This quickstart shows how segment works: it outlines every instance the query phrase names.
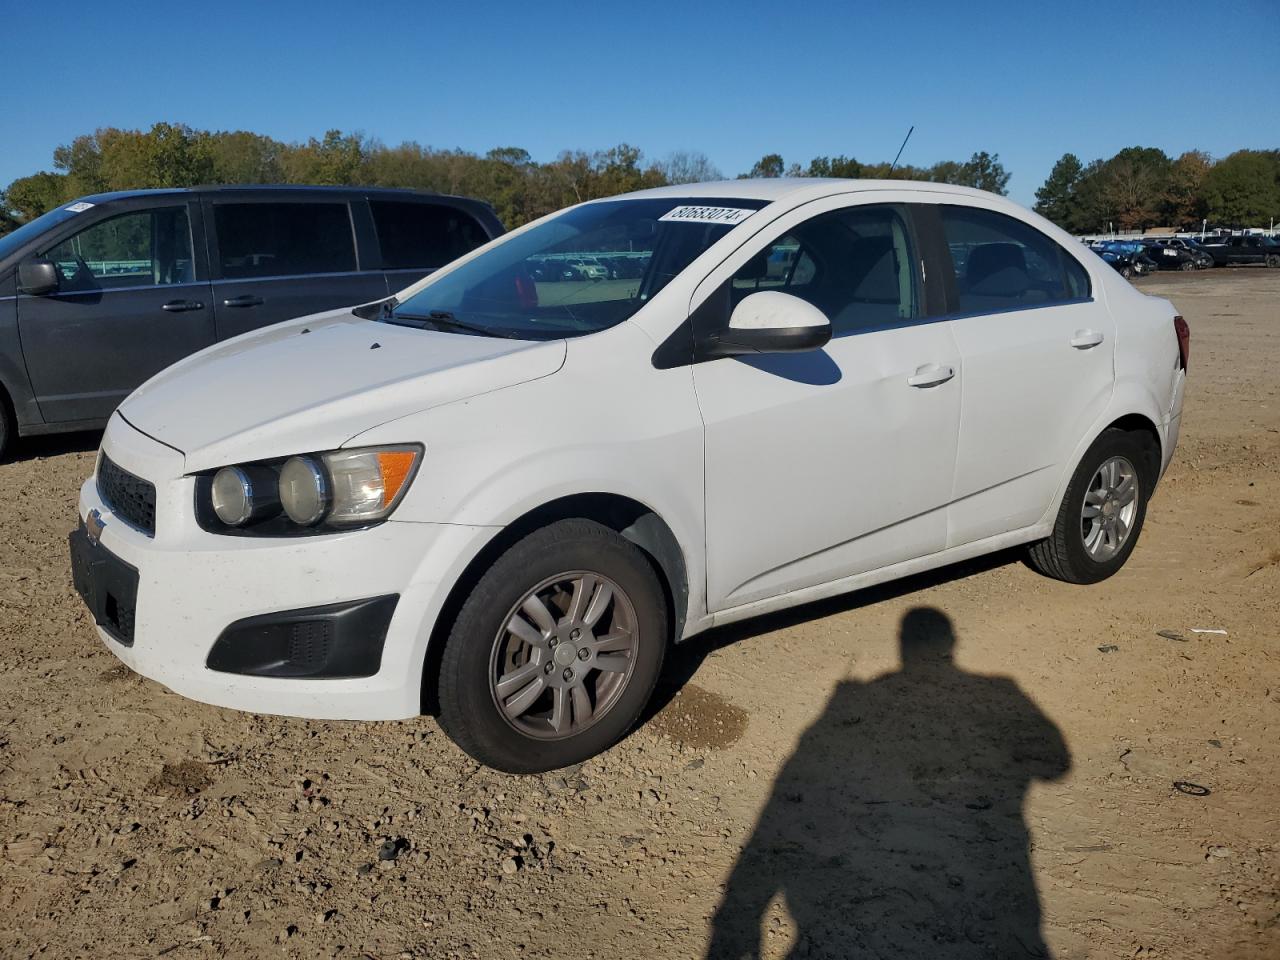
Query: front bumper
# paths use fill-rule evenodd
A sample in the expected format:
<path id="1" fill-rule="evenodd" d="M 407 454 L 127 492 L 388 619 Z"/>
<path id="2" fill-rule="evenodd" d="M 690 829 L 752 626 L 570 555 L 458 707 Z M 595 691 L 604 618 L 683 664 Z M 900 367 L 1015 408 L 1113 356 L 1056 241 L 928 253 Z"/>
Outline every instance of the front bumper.
<path id="1" fill-rule="evenodd" d="M 79 511 L 82 523 L 94 509 L 102 520 L 100 548 L 137 572 L 136 603 L 131 646 L 124 646 L 114 630 L 97 627 L 105 644 L 132 669 L 191 699 L 241 710 L 325 719 L 401 719 L 420 713 L 422 673 L 429 636 L 450 589 L 466 565 L 495 532 L 495 528 L 390 521 L 370 529 L 299 538 L 227 537 L 202 531 L 196 523 L 193 510 L 194 480 L 183 476 L 183 455 L 145 436 L 115 416 L 104 437 L 103 448 L 119 466 L 157 484 L 156 531 L 153 538 L 117 517 L 99 494 L 93 477 L 81 489 Z M 377 672 L 370 676 L 314 679 L 273 676 L 250 676 L 209 669 L 206 663 L 218 637 L 235 621 L 287 611 L 395 594 L 400 596 L 387 629 Z"/>

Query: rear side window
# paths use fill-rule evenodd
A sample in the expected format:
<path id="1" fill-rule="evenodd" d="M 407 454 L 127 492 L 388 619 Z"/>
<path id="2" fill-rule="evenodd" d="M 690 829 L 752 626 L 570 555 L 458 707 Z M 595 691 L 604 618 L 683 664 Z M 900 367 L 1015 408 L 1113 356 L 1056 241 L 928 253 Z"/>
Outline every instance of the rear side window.
<path id="1" fill-rule="evenodd" d="M 213 207 L 222 276 L 231 279 L 345 272 L 356 270 L 356 256 L 350 214 L 346 203 L 271 203 L 218 203 Z"/>
<path id="2" fill-rule="evenodd" d="M 951 255 L 961 313 L 976 313 L 1049 305 L 1089 297 L 1089 281 L 1085 269 L 1057 244 L 1031 226 L 1006 215 L 978 208 L 943 205 L 940 209 L 946 239 Z"/>
<path id="3" fill-rule="evenodd" d="M 431 268 L 442 266 L 485 243 L 489 238 L 477 221 L 463 210 L 437 204 L 372 200 L 370 204 L 386 269 Z"/>
<path id="4" fill-rule="evenodd" d="M 886 328 L 921 316 L 917 262 L 904 218 L 898 207 L 876 205 L 859 207 L 827 213 L 808 220 L 758 253 L 732 279 L 732 301 L 734 305 L 750 293 L 760 290 L 779 290 L 800 297 L 822 310 L 831 321 L 834 336 Z"/>
<path id="5" fill-rule="evenodd" d="M 62 241 L 43 254 L 56 265 L 64 292 L 186 283 L 194 281 L 191 229 L 185 206 L 127 213 L 101 221 Z"/>

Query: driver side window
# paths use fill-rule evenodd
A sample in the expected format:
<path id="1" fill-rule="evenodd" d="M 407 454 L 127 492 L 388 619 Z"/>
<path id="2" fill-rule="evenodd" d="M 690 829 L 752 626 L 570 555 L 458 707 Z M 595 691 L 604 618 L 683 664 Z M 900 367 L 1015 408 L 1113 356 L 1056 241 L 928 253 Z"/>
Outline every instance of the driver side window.
<path id="1" fill-rule="evenodd" d="M 191 234 L 186 207 L 173 208 L 127 213 L 101 221 L 71 236 L 45 252 L 44 256 L 53 262 L 59 274 L 63 291 L 104 290 L 128 287 L 185 283 L 194 281 Z"/>
<path id="2" fill-rule="evenodd" d="M 919 270 L 905 218 L 900 208 L 890 205 L 863 205 L 820 215 L 802 224 L 757 254 L 738 271 L 731 284 L 733 306 L 753 291 L 776 290 L 797 296 L 822 310 L 831 321 L 833 337 L 886 328 L 921 317 Z"/>

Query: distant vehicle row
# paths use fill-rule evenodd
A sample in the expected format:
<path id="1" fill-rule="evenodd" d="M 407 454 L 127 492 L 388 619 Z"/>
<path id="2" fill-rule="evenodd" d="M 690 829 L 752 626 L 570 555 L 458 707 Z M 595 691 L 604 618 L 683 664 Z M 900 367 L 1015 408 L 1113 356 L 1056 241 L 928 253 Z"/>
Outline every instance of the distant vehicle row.
<path id="1" fill-rule="evenodd" d="M 1091 243 L 1091 248 L 1125 278 L 1144 275 L 1160 269 L 1189 271 L 1217 266 L 1255 264 L 1280 268 L 1280 242 L 1267 236 L 1248 235 L 1244 236 L 1212 236 L 1199 239 L 1179 237 L 1145 238 L 1128 240 L 1101 240 Z"/>

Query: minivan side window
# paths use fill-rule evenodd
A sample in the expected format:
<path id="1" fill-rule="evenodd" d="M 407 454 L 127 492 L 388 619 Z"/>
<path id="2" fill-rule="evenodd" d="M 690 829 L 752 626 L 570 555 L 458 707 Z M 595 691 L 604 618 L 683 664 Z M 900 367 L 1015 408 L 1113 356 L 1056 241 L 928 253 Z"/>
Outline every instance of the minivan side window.
<path id="1" fill-rule="evenodd" d="M 918 269 L 904 215 L 892 205 L 859 206 L 820 215 L 800 225 L 752 258 L 731 280 L 733 306 L 750 293 L 760 290 L 778 290 L 800 297 L 823 311 L 832 323 L 833 336 L 886 328 L 921 316 Z"/>
<path id="2" fill-rule="evenodd" d="M 188 283 L 194 280 L 191 231 L 186 206 L 123 213 L 99 222 L 63 240 L 42 255 L 53 262 L 60 276 L 61 291 L 106 290 L 130 287 Z"/>
<path id="3" fill-rule="evenodd" d="M 941 204 L 940 212 L 954 270 L 959 313 L 980 313 L 1000 310 L 1044 306 L 1088 297 L 1090 293 L 1088 275 L 1082 266 L 1056 243 L 1029 225 L 1006 215 L 983 209 Z"/>
<path id="4" fill-rule="evenodd" d="M 217 203 L 213 207 L 222 276 L 229 279 L 257 278 L 356 271 L 355 242 L 347 203 L 264 202 L 260 203 Z"/>
<path id="5" fill-rule="evenodd" d="M 370 205 L 382 253 L 383 265 L 386 269 L 432 268 L 440 267 L 487 242 L 489 238 L 476 219 L 459 209 L 437 204 L 396 201 L 371 200 Z"/>

